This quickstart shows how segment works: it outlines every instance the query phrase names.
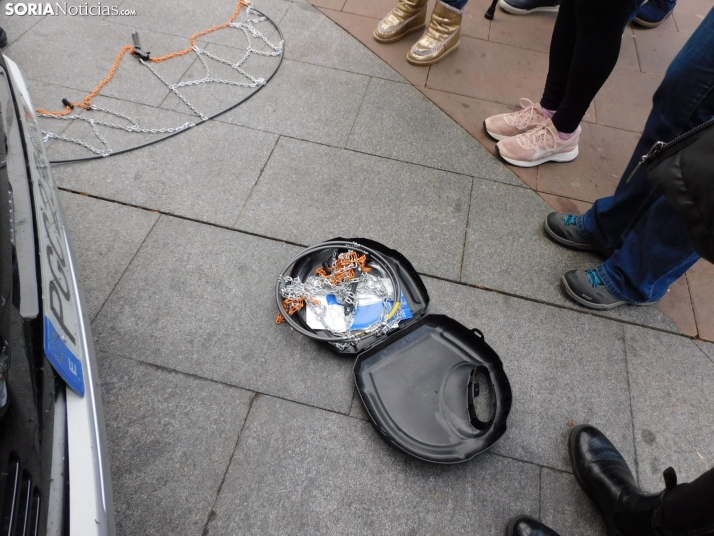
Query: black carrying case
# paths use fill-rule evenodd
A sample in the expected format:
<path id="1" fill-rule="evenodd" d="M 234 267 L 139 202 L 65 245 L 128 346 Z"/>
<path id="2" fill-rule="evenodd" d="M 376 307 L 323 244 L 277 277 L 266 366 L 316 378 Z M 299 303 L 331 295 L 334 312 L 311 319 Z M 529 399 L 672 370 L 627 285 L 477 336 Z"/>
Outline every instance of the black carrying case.
<path id="1" fill-rule="evenodd" d="M 482 333 L 476 329 L 471 330 L 447 316 L 427 314 L 429 296 L 425 285 L 412 265 L 402 254 L 375 241 L 362 238 L 336 238 L 331 241 L 347 241 L 363 245 L 380 253 L 394 268 L 413 317 L 401 321 L 398 328 L 384 337 L 373 336 L 358 341 L 357 345 L 344 348 L 334 343 L 326 343 L 337 354 L 357 356 L 353 371 L 360 397 L 373 424 L 383 437 L 412 456 L 432 463 L 451 464 L 466 461 L 490 448 L 506 431 L 506 420 L 511 406 L 512 396 L 509 382 L 499 357 L 485 341 Z M 290 275 L 304 280 L 333 255 L 331 251 L 324 251 L 305 257 L 295 264 Z M 308 330 L 303 310 L 295 315 Z"/>

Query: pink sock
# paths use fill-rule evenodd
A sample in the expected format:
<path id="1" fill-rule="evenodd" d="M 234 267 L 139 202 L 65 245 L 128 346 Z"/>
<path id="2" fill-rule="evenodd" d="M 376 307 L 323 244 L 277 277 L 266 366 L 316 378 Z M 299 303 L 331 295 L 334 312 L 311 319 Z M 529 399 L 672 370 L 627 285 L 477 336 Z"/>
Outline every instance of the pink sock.
<path id="1" fill-rule="evenodd" d="M 541 106 L 543 114 L 546 119 L 551 119 L 555 113 L 557 111 L 547 109 Z"/>
<path id="2" fill-rule="evenodd" d="M 569 133 L 558 132 L 560 140 L 566 141 L 570 139 L 574 136 L 575 132 Z"/>

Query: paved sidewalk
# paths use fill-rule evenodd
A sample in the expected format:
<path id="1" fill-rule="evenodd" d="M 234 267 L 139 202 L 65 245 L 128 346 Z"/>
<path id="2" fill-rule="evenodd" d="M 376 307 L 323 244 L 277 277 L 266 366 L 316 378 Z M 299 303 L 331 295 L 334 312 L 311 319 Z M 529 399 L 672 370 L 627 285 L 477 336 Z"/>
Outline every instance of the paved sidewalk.
<path id="1" fill-rule="evenodd" d="M 490 115 L 515 110 L 522 96 L 537 102 L 542 93 L 548 65 L 548 51 L 556 13 L 535 13 L 528 16 L 515 16 L 498 9 L 492 22 L 483 17 L 488 3 L 472 0 L 465 10 L 460 49 L 440 63 L 429 68 L 410 66 L 405 59 L 406 52 L 421 34 L 415 34 L 396 44 L 386 45 L 375 42 L 371 35 L 378 22 L 395 4 L 395 0 L 310 0 L 315 6 L 349 32 L 399 72 L 426 96 L 495 154 L 495 142 L 486 135 L 482 126 L 483 120 Z M 675 12 L 656 29 L 646 29 L 633 24 L 624 32 L 619 62 L 607 82 L 601 90 L 584 118 L 579 157 L 567 165 L 550 163 L 534 168 L 509 167 L 531 188 L 535 190 L 556 210 L 581 214 L 598 198 L 612 194 L 634 149 L 651 107 L 651 98 L 671 61 L 714 4 L 713 0 L 679 0 Z M 670 293 L 659 306 L 684 333 L 712 341 L 714 336 L 714 266 L 702 260 L 670 289 Z"/>
<path id="2" fill-rule="evenodd" d="M 673 464 L 682 482 L 690 480 L 714 464 L 714 344 L 687 338 L 663 312 L 653 307 L 627 307 L 599 316 L 576 306 L 558 288 L 563 270 L 594 265 L 596 257 L 559 248 L 544 236 L 541 222 L 550 209 L 546 201 L 404 78 L 309 3 L 284 0 L 256 0 L 256 6 L 279 23 L 286 39 L 285 61 L 272 82 L 244 105 L 214 121 L 144 150 L 103 160 L 55 167 L 91 316 L 100 369 L 119 535 L 345 534 L 501 534 L 509 518 L 522 513 L 538 516 L 565 536 L 605 534 L 601 522 L 570 474 L 565 442 L 572 423 L 593 423 L 612 437 L 647 490 L 662 489 L 661 470 Z M 355 394 L 350 359 L 341 358 L 275 322 L 274 285 L 277 272 L 303 247 L 338 235 L 367 236 L 405 253 L 425 279 L 433 310 L 480 329 L 502 359 L 515 397 L 506 434 L 490 452 L 459 466 L 438 467 L 411 460 L 384 442 L 370 426 Z M 127 41 L 132 28 L 142 28 L 142 41 L 165 51 L 181 48 L 191 33 L 224 21 L 236 9 L 233 0 L 126 0 L 121 6 L 138 11 L 133 19 L 6 18 L 2 22 L 12 41 L 4 52 L 26 72 L 38 107 L 86 95 L 105 74 L 107 62 Z M 177 114 L 165 88 L 150 89 L 128 78 L 109 99 L 152 115 L 166 108 Z"/>

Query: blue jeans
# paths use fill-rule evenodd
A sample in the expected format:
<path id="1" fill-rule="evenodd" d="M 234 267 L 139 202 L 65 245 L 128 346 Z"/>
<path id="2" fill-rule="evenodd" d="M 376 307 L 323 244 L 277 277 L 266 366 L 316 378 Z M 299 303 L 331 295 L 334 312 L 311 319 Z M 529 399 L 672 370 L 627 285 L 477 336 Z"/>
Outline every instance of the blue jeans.
<path id="1" fill-rule="evenodd" d="M 714 117 L 714 11 L 710 11 L 669 67 L 663 81 L 653 97 L 653 107 L 642 135 L 614 195 L 597 200 L 590 210 L 577 219 L 578 230 L 593 244 L 613 255 L 596 270 L 607 288 L 616 298 L 635 303 L 644 303 L 658 300 L 664 296 L 671 284 L 684 274 L 700 257 L 694 250 L 683 219 L 659 190 L 653 189 L 648 180 L 645 165 L 628 183 L 624 180 L 630 175 L 640 159 L 656 141 L 670 141 L 677 136 Z"/>

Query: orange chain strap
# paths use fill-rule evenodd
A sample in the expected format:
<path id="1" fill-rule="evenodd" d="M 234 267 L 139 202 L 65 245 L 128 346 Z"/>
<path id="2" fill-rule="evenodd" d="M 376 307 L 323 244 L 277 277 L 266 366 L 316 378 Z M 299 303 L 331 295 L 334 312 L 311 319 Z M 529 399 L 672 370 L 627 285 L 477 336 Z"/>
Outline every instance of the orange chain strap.
<path id="1" fill-rule="evenodd" d="M 121 50 L 116 58 L 114 64 L 106 78 L 96 86 L 96 88 L 80 102 L 71 102 L 71 105 L 67 105 L 64 111 L 58 112 L 54 112 L 39 108 L 35 111 L 38 113 L 58 117 L 65 116 L 71 113 L 74 106 L 78 106 L 84 109 L 90 109 L 92 101 L 107 84 L 111 81 L 119 67 L 123 58 L 127 52 L 136 53 L 136 48 L 132 45 L 126 45 Z M 151 63 L 159 63 L 177 57 L 183 56 L 194 50 L 195 44 L 195 40 L 213 32 L 229 27 L 238 17 L 243 7 L 250 7 L 250 2 L 246 0 L 239 0 L 236 10 L 228 22 L 213 27 L 194 34 L 190 38 L 190 42 L 191 46 L 183 50 L 155 58 L 148 58 Z"/>

